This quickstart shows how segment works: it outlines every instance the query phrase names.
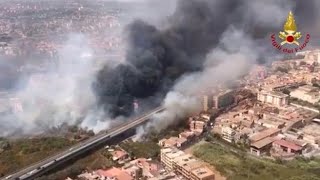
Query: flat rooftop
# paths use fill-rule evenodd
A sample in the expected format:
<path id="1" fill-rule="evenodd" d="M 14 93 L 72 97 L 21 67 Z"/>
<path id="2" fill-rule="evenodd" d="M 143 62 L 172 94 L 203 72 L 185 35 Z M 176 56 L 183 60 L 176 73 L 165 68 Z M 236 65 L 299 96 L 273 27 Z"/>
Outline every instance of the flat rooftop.
<path id="1" fill-rule="evenodd" d="M 270 137 L 263 139 L 252 144 L 251 143 L 251 147 L 256 147 L 254 148 L 260 149 L 270 144 L 274 141 L 274 139 Z"/>
<path id="2" fill-rule="evenodd" d="M 260 132 L 253 134 L 250 138 L 251 141 L 256 142 L 268 137 L 276 133 L 278 133 L 282 130 L 275 128 L 271 128 L 264 130 Z"/>
<path id="3" fill-rule="evenodd" d="M 201 167 L 191 171 L 192 173 L 193 174 L 199 178 L 201 179 L 203 178 L 210 177 L 214 177 L 214 175 L 215 175 L 213 171 L 211 171 L 208 167 L 204 166 L 205 167 Z"/>
<path id="4" fill-rule="evenodd" d="M 171 148 L 166 148 L 163 150 L 162 148 L 161 153 L 165 153 L 167 157 L 172 158 L 170 159 L 177 157 L 178 157 L 185 154 L 183 151 Z"/>
<path id="5" fill-rule="evenodd" d="M 281 93 L 282 92 L 269 91 L 263 90 L 261 91 L 260 92 L 260 93 L 269 95 L 278 97 L 283 98 L 290 96 L 289 95 Z"/>

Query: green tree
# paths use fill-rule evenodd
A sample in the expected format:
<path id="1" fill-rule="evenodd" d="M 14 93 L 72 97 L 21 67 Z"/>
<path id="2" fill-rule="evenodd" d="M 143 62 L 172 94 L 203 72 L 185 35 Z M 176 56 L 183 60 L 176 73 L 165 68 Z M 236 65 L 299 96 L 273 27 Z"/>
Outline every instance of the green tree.
<path id="1" fill-rule="evenodd" d="M 90 136 L 94 136 L 96 134 L 92 131 L 94 130 L 90 130 L 89 132 L 88 130 L 88 135 Z"/>
<path id="2" fill-rule="evenodd" d="M 290 93 L 291 92 L 287 89 L 283 89 L 285 90 L 282 90 L 282 93 L 289 95 Z"/>
<path id="3" fill-rule="evenodd" d="M 76 126 L 71 126 L 70 128 L 69 126 L 69 131 L 73 133 L 79 132 L 78 131 L 78 127 Z"/>

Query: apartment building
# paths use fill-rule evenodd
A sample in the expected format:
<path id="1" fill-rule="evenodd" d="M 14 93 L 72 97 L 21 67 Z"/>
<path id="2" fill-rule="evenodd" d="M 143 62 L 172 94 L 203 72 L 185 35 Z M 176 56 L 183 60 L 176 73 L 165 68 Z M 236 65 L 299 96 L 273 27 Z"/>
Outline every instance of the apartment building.
<path id="1" fill-rule="evenodd" d="M 262 102 L 265 103 L 273 105 L 279 107 L 284 106 L 289 104 L 289 95 L 288 95 L 278 92 L 262 90 L 258 92 L 257 96 L 257 100 Z"/>
<path id="2" fill-rule="evenodd" d="M 210 95 L 205 95 L 201 98 L 203 98 L 202 101 L 203 111 L 207 112 L 208 110 L 212 108 L 213 104 L 212 106 L 212 96 Z"/>
<path id="3" fill-rule="evenodd" d="M 213 180 L 215 179 L 215 175 L 208 167 L 204 166 L 197 168 L 191 171 L 191 174 L 190 179 L 195 180 Z"/>
<path id="4" fill-rule="evenodd" d="M 214 180 L 215 178 L 215 174 L 202 162 L 197 159 L 193 156 L 189 154 L 186 154 L 183 152 L 173 148 L 165 148 L 161 150 L 161 162 L 169 169 L 189 180 Z"/>
<path id="5" fill-rule="evenodd" d="M 228 127 L 223 127 L 221 128 L 222 136 L 223 139 L 231 143 L 234 141 L 235 135 L 236 134 L 235 130 L 230 127 L 226 126 Z"/>
<path id="6" fill-rule="evenodd" d="M 234 92 L 235 91 L 227 89 L 229 90 L 222 90 L 215 92 L 205 92 L 204 95 L 201 96 L 202 110 L 205 112 L 209 111 L 210 109 L 214 108 L 218 109 L 227 107 L 231 105 L 235 102 Z"/>
<path id="7" fill-rule="evenodd" d="M 235 102 L 234 91 L 232 90 L 226 90 L 221 92 L 217 95 L 213 97 L 213 107 L 218 109 L 227 107 L 231 105 Z"/>
<path id="8" fill-rule="evenodd" d="M 185 177 L 190 177 L 191 172 L 190 169 L 193 169 L 201 166 L 196 158 L 189 154 L 185 154 L 181 156 L 175 158 L 173 162 L 173 168 L 175 172 L 184 176 Z"/>
<path id="9" fill-rule="evenodd" d="M 214 173 L 209 169 L 200 161 L 195 158 L 191 155 L 187 154 L 183 155 L 185 156 L 177 157 L 174 162 L 175 172 L 182 175 L 187 179 L 194 180 L 214 180 Z"/>
<path id="10" fill-rule="evenodd" d="M 175 158 L 181 156 L 185 154 L 183 151 L 173 148 L 168 147 L 161 149 L 160 155 L 161 161 L 161 163 L 166 167 L 164 168 L 170 171 L 174 170 L 173 169 L 173 163 Z"/>

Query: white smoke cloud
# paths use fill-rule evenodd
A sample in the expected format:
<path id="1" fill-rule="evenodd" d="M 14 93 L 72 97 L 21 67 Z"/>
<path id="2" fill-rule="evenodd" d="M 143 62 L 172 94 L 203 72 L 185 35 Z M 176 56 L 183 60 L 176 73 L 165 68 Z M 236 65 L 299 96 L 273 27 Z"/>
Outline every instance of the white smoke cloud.
<path id="1" fill-rule="evenodd" d="M 151 122 L 146 124 L 146 126 L 142 126 L 138 127 L 136 131 L 136 135 L 134 138 L 135 141 L 139 141 L 146 134 L 152 129 L 160 131 L 161 130 L 177 122 L 176 120 L 181 119 L 182 119 L 200 111 L 201 105 L 201 104 L 197 97 L 193 96 L 189 96 L 183 93 L 176 91 L 171 91 L 173 92 L 169 92 L 164 100 L 163 105 L 166 109 L 166 110 L 160 113 L 155 114 L 152 118 Z"/>
<path id="2" fill-rule="evenodd" d="M 80 118 L 86 117 L 82 125 L 97 131 L 101 130 L 94 127 L 104 128 L 108 128 L 108 123 L 102 123 L 98 121 L 104 116 L 103 112 L 96 109 L 96 100 L 91 87 L 95 77 L 97 63 L 93 60 L 92 49 L 89 47 L 86 36 L 79 34 L 71 34 L 64 46 L 57 51 L 60 58 L 58 67 L 56 71 L 52 72 L 37 74 L 33 74 L 26 88 L 17 93 L 16 96 L 22 103 L 23 111 L 0 118 L 0 123 L 4 125 L 0 127 L 0 136 L 4 136 L 15 133 L 18 129 L 20 134 L 35 134 L 40 133 L 49 128 L 56 127 L 64 123 L 71 125 L 77 124 Z M 95 124 L 90 123 L 94 117 Z"/>
<path id="3" fill-rule="evenodd" d="M 221 40 L 218 48 L 213 49 L 211 53 L 207 55 L 207 59 L 204 64 L 204 71 L 183 76 L 174 87 L 172 91 L 168 93 L 164 101 L 163 105 L 166 109 L 165 111 L 155 114 L 151 122 L 142 130 L 138 128 L 137 137 L 142 137 L 151 126 L 158 130 L 164 129 L 180 120 L 201 111 L 201 103 L 199 95 L 202 92 L 208 90 L 213 90 L 222 84 L 229 82 L 233 82 L 250 70 L 250 69 L 256 62 L 259 52 L 256 44 L 244 33 L 231 27 L 230 29 L 225 32 Z"/>
<path id="4" fill-rule="evenodd" d="M 207 59 L 204 64 L 204 71 L 184 76 L 175 86 L 174 90 L 181 92 L 185 94 L 193 96 L 198 94 L 204 90 L 211 88 L 216 87 L 220 84 L 236 80 L 242 75 L 249 71 L 250 67 L 255 64 L 258 56 L 259 50 L 253 40 L 250 39 L 246 34 L 239 30 L 233 29 L 235 28 L 231 28 L 225 32 L 221 40 L 219 48 L 214 49 L 207 55 Z"/>
<path id="5" fill-rule="evenodd" d="M 200 105 L 201 105 L 197 98 L 194 96 L 189 96 L 181 92 L 175 91 L 171 91 L 173 92 L 169 92 L 164 100 L 164 106 L 167 110 L 160 113 L 154 115 L 153 120 L 153 124 L 158 130 L 165 128 L 170 124 L 172 124 L 174 120 L 183 118 L 192 114 L 199 111 L 201 107 Z"/>
<path id="6" fill-rule="evenodd" d="M 95 57 L 96 50 L 89 45 L 88 38 L 83 34 L 70 34 L 68 39 L 58 51 L 60 61 L 57 70 L 53 72 L 45 73 L 33 74 L 31 79 L 25 88 L 14 95 L 21 103 L 23 108 L 23 112 L 11 113 L 0 117 L 0 136 L 31 134 L 40 134 L 50 128 L 59 126 L 65 123 L 69 125 L 78 125 L 83 128 L 93 129 L 95 133 L 110 127 L 111 119 L 96 102 L 96 98 L 92 90 L 92 83 L 95 79 L 96 73 L 102 66 L 107 64 L 113 67 L 118 63 L 124 63 L 117 57 L 118 61 L 107 62 L 109 58 L 103 58 L 99 57 L 100 62 L 96 62 Z M 110 0 L 110 2 L 139 3 L 139 5 L 135 5 L 128 9 L 124 12 L 126 17 L 120 20 L 121 27 L 106 29 L 104 33 L 106 38 L 117 37 L 122 38 L 121 35 L 126 24 L 132 21 L 132 19 L 140 18 L 159 25 L 161 20 L 174 11 L 176 0 L 172 1 L 161 2 L 153 0 L 151 1 L 141 0 Z M 126 120 L 122 117 L 118 117 L 115 121 L 120 122 Z"/>

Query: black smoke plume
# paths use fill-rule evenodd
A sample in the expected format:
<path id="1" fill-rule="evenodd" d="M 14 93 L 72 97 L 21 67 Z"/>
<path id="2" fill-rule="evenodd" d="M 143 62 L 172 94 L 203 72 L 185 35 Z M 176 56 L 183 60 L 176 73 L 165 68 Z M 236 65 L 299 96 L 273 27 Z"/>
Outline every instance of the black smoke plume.
<path id="1" fill-rule="evenodd" d="M 129 46 L 126 56 L 126 64 L 122 64 L 114 68 L 106 66 L 98 73 L 94 86 L 99 102 L 111 116 L 115 117 L 119 115 L 130 115 L 133 108 L 132 103 L 135 98 L 146 98 L 161 92 L 165 93 L 170 89 L 176 80 L 184 74 L 202 70 L 204 60 L 209 51 L 215 47 L 219 42 L 220 38 L 230 25 L 244 29 L 246 33 L 254 39 L 258 40 L 264 39 L 272 33 L 280 31 L 279 26 L 267 26 L 256 18 L 254 12 L 259 12 L 256 7 L 251 5 L 252 0 L 179 0 L 176 11 L 168 20 L 172 26 L 164 30 L 161 30 L 140 20 L 136 20 L 127 27 Z M 277 6 L 285 6 L 290 1 L 283 1 L 283 3 L 278 3 Z M 295 9 L 305 11 L 302 4 L 299 3 L 300 6 Z M 312 6 L 311 2 L 306 2 L 308 7 Z M 312 15 L 312 13 L 307 13 L 307 15 Z"/>

